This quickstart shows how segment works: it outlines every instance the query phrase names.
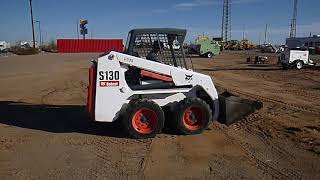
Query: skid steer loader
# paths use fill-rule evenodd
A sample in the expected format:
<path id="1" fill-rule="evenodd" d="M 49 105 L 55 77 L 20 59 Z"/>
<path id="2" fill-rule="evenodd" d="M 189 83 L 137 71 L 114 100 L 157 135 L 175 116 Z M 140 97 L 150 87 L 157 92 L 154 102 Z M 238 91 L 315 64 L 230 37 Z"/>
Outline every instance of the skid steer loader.
<path id="1" fill-rule="evenodd" d="M 124 129 L 129 136 L 135 138 L 151 138 L 155 136 L 163 129 L 165 121 L 171 121 L 175 128 L 182 134 L 190 135 L 193 134 L 198 134 L 205 130 L 212 121 L 218 119 L 220 109 L 225 111 L 219 115 L 225 117 L 233 110 L 235 105 L 241 116 L 251 113 L 252 109 L 240 112 L 239 106 L 243 106 L 243 104 L 236 103 L 230 104 L 227 98 L 223 98 L 223 102 L 219 101 L 219 96 L 214 84 L 210 76 L 198 73 L 190 69 L 191 64 L 186 62 L 185 55 L 183 49 L 183 44 L 186 34 L 186 30 L 176 29 L 134 29 L 129 32 L 124 53 L 114 52 L 109 52 L 94 61 L 90 69 L 87 110 L 92 120 L 99 122 L 109 122 L 120 121 Z M 173 117 L 169 119 L 165 117 L 164 109 L 172 111 Z M 178 42 L 180 45 L 180 49 L 172 48 Z M 236 118 L 234 113 L 231 118 Z"/>

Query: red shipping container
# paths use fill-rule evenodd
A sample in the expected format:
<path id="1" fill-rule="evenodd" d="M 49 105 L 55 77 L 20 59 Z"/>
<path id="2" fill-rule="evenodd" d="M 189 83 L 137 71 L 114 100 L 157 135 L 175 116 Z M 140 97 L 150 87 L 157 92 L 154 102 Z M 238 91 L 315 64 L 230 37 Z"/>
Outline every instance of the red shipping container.
<path id="1" fill-rule="evenodd" d="M 85 40 L 71 39 L 58 39 L 57 42 L 57 48 L 59 53 L 102 53 L 112 51 L 123 52 L 123 40 L 121 39 L 89 39 Z"/>

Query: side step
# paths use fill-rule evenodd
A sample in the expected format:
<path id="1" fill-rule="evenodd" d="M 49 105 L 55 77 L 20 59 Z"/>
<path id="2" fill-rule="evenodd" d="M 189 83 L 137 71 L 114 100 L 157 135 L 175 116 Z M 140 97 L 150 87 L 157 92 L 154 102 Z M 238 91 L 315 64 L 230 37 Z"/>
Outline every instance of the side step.
<path id="1" fill-rule="evenodd" d="M 260 101 L 254 101 L 242 98 L 234 95 L 228 92 L 225 92 L 219 95 L 220 112 L 218 120 L 221 123 L 228 125 L 228 126 L 248 116 L 258 110 L 262 108 L 263 108 L 263 103 Z"/>

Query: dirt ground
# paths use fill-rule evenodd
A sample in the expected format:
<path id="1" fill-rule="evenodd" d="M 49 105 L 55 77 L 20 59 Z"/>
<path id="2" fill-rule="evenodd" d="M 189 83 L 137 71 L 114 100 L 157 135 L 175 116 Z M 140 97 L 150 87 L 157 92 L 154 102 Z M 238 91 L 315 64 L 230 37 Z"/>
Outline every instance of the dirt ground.
<path id="1" fill-rule="evenodd" d="M 219 89 L 225 89 L 239 96 L 263 101 L 265 107 L 242 121 L 228 127 L 215 122 L 204 134 L 193 136 L 177 136 L 169 131 L 149 140 L 134 140 L 124 137 L 122 132 L 113 124 L 103 124 L 90 122 L 86 117 L 85 106 L 88 81 L 88 69 L 91 59 L 97 56 L 96 54 L 42 54 L 34 56 L 18 56 L 0 57 L 0 179 L 160 179 L 269 179 L 320 179 L 320 70 L 283 70 L 276 65 L 276 58 L 273 54 L 268 65 L 256 65 L 246 63 L 246 54 L 238 52 L 227 52 L 212 60 L 197 58 L 193 59 L 194 66 L 197 71 L 211 75 Z"/>

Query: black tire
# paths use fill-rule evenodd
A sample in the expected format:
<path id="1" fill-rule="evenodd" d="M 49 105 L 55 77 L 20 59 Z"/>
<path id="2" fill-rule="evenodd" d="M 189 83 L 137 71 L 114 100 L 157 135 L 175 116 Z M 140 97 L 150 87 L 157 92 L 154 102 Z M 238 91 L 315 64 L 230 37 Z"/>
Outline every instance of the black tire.
<path id="1" fill-rule="evenodd" d="M 123 113 L 122 123 L 124 131 L 127 133 L 129 137 L 137 139 L 144 139 L 151 138 L 155 137 L 158 133 L 160 133 L 164 126 L 165 118 L 164 113 L 160 107 L 154 102 L 150 100 L 144 99 L 140 99 L 138 100 L 132 100 L 129 104 L 128 108 L 125 110 L 127 111 Z"/>
<path id="2" fill-rule="evenodd" d="M 207 58 L 213 58 L 213 56 L 214 56 L 212 52 L 208 52 L 206 55 Z"/>
<path id="3" fill-rule="evenodd" d="M 303 68 L 304 63 L 301 61 L 297 61 L 295 64 L 295 69 L 298 70 L 304 69 Z"/>
<path id="4" fill-rule="evenodd" d="M 178 103 L 178 104 L 174 112 L 174 119 L 173 117 L 175 128 L 179 133 L 186 135 L 200 134 L 201 133 L 208 128 L 209 125 L 212 120 L 212 112 L 209 105 L 204 101 L 198 98 L 187 98 Z"/>

